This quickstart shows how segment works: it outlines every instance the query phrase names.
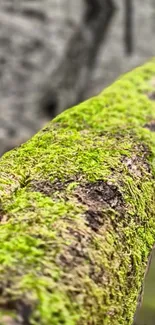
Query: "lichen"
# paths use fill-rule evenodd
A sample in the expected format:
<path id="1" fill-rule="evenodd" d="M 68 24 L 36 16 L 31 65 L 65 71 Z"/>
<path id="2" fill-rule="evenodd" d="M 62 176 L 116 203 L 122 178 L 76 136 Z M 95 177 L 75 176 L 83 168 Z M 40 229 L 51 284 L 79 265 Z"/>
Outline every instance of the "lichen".
<path id="1" fill-rule="evenodd" d="M 155 230 L 154 214 L 155 138 L 154 130 L 148 126 L 155 120 L 155 102 L 152 94 L 154 90 L 155 66 L 155 58 L 152 61 L 120 78 L 111 86 L 106 89 L 99 95 L 65 112 L 56 118 L 25 144 L 5 154 L 0 160 L 0 221 L 0 310 L 1 324 L 8 325 L 8 321 L 16 324 L 49 325 L 63 324 L 70 325 L 125 325 L 131 325 L 149 253 L 154 242 Z"/>

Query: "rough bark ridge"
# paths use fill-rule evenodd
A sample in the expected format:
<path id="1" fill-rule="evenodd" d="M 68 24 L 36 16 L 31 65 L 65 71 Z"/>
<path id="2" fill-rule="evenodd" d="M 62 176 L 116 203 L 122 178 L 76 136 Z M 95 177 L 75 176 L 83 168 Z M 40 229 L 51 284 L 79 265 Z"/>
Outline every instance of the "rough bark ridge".
<path id="1" fill-rule="evenodd" d="M 1 219 L 0 238 L 0 323 L 6 325 L 32 324 L 101 325 L 131 325 L 147 263 L 148 255 L 154 243 L 155 234 L 154 207 L 154 196 L 155 122 L 155 103 L 154 99 L 155 75 L 155 59 L 123 77 L 99 95 L 60 115 L 24 145 L 4 155 L 0 162 L 0 192 L 1 198 L 0 215 Z"/>

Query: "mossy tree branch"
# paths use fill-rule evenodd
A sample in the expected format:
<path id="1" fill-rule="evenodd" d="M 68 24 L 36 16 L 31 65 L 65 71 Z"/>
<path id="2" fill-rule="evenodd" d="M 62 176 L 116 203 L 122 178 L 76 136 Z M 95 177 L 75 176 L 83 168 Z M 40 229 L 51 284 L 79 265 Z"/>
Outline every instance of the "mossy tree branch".
<path id="1" fill-rule="evenodd" d="M 154 161 L 155 157 L 155 103 L 154 99 L 155 75 L 155 59 L 123 77 L 99 95 L 60 115 L 25 144 L 4 155 L 0 162 L 1 223 L 0 228 L 0 314 L 1 324 L 34 324 L 47 325 L 51 324 L 82 325 L 112 325 L 131 325 L 136 307 L 139 293 L 144 276 L 149 253 L 154 243 L 155 229 Z"/>

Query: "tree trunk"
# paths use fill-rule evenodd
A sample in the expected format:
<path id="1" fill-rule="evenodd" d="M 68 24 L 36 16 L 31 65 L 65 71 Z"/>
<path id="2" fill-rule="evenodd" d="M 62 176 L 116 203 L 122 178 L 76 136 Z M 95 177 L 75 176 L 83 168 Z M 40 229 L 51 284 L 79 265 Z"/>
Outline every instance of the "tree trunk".
<path id="1" fill-rule="evenodd" d="M 145 65 L 128 74 L 108 88 L 103 93 L 60 115 L 25 144 L 3 156 L 0 163 L 1 224 L 0 231 L 0 312 L 1 324 L 7 325 L 32 324 L 101 325 L 131 325 L 132 323 L 147 264 L 148 256 L 154 243 L 155 230 L 154 211 L 154 196 L 155 120 L 155 59 Z"/>

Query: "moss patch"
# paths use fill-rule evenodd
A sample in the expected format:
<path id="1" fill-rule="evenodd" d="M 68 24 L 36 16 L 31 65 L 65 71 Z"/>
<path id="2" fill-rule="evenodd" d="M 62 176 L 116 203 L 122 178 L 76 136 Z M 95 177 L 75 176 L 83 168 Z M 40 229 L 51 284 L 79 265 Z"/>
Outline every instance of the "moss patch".
<path id="1" fill-rule="evenodd" d="M 151 121 L 155 120 L 155 102 L 147 95 L 155 90 L 152 80 L 155 76 L 155 60 L 152 61 L 119 79 L 101 94 L 63 113 L 26 143 L 3 156 L 0 162 L 0 194 L 1 198 L 0 253 L 0 311 L 1 323 L 8 325 L 9 320 L 17 324 L 33 325 L 37 324 L 44 325 L 55 324 L 78 325 L 131 325 L 135 308 L 150 249 L 153 245 L 155 236 L 154 210 L 154 184 L 155 134 L 148 126 Z"/>

